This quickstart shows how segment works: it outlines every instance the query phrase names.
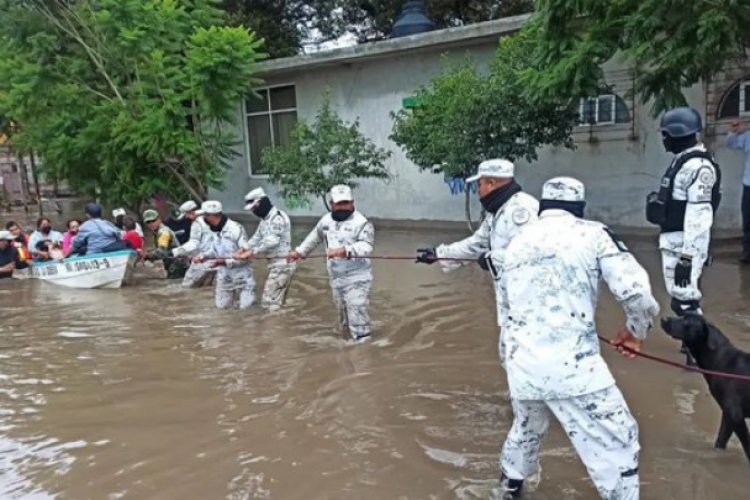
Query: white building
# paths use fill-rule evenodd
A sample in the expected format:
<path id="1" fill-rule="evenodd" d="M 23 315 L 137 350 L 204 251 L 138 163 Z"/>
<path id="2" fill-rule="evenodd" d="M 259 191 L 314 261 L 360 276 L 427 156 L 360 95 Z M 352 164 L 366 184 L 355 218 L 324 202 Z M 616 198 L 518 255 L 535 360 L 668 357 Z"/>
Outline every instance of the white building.
<path id="1" fill-rule="evenodd" d="M 370 217 L 385 219 L 449 221 L 464 221 L 463 182 L 420 171 L 389 138 L 392 128 L 391 113 L 402 109 L 403 101 L 441 72 L 446 61 L 460 62 L 468 55 L 481 66 L 490 60 L 501 36 L 517 31 L 527 17 L 520 16 L 328 51 L 266 61 L 259 66 L 266 85 L 259 90 L 264 100 L 251 99 L 241 104 L 237 117 L 237 135 L 245 142 L 227 175 L 224 189 L 213 193 L 231 211 L 241 211 L 243 195 L 252 187 L 262 186 L 274 194 L 277 190 L 264 175 L 260 152 L 265 145 L 284 145 L 296 120 L 313 121 L 327 87 L 336 110 L 345 121 L 360 120 L 361 132 L 382 147 L 394 152 L 388 163 L 394 178 L 389 182 L 363 180 L 355 193 L 357 206 Z M 525 190 L 538 197 L 543 181 L 554 175 L 573 175 L 587 184 L 588 215 L 616 226 L 647 227 L 644 204 L 647 193 L 658 188 L 659 180 L 671 159 L 662 146 L 657 120 L 652 118 L 650 105 L 631 98 L 632 72 L 614 60 L 604 68 L 614 94 L 596 98 L 580 105 L 588 124 L 575 129 L 576 150 L 546 147 L 533 164 L 517 161 L 517 178 Z M 724 196 L 717 223 L 720 228 L 739 228 L 743 159 L 740 153 L 727 150 L 723 143 L 730 121 L 750 113 L 750 62 L 745 68 L 731 68 L 718 80 L 686 89 L 689 102 L 703 114 L 706 124 L 704 140 L 715 152 L 723 173 Z M 312 200 L 311 209 L 286 206 L 293 216 L 319 216 L 325 208 L 318 200 Z M 479 204 L 474 198 L 473 213 L 478 213 Z"/>

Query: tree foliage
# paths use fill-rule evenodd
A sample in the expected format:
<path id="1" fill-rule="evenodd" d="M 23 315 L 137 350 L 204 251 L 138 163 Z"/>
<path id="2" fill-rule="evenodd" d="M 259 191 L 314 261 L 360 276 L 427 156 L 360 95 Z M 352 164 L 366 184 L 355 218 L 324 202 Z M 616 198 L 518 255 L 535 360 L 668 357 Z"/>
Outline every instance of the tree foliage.
<path id="1" fill-rule="evenodd" d="M 320 197 L 328 210 L 327 194 L 334 185 L 343 184 L 356 187 L 355 180 L 368 178 L 387 179 L 391 176 L 385 163 L 392 153 L 378 147 L 360 133 L 358 120 L 348 125 L 339 117 L 332 108 L 327 92 L 312 124 L 308 125 L 302 121 L 298 122 L 292 133 L 289 145 L 285 147 L 268 148 L 263 151 L 263 163 L 268 166 L 271 180 L 282 186 L 282 196 L 296 200 L 307 199 L 311 196 Z"/>
<path id="2" fill-rule="evenodd" d="M 527 68 L 526 57 L 533 41 L 526 35 L 519 34 L 502 39 L 487 72 L 483 73 L 470 61 L 458 66 L 448 66 L 445 72 L 417 91 L 415 99 L 417 106 L 394 114 L 395 123 L 391 139 L 404 149 L 408 158 L 420 168 L 452 177 L 467 177 L 473 173 L 480 162 L 493 158 L 536 160 L 539 147 L 546 145 L 558 145 L 573 148 L 571 133 L 578 120 L 577 110 L 571 108 L 568 101 L 550 100 L 540 103 L 523 97 L 522 73 Z M 469 211 L 469 191 L 466 191 L 467 222 L 471 219 Z"/>
<path id="3" fill-rule="evenodd" d="M 233 118 L 237 102 L 252 89 L 255 63 L 263 57 L 258 40 L 244 29 L 220 27 L 223 13 L 209 0 L 0 0 L 0 115 L 7 115 L 18 125 L 14 137 L 15 144 L 38 152 L 43 159 L 43 170 L 55 178 L 67 180 L 72 187 L 133 207 L 157 193 L 173 199 L 205 198 L 207 187 L 220 185 L 234 142 L 226 123 Z"/>
<path id="4" fill-rule="evenodd" d="M 673 0 L 623 0 L 619 1 L 581 0 L 573 2 L 561 0 L 539 0 L 534 20 L 527 28 L 536 41 L 532 55 L 533 67 L 526 75 L 530 93 L 539 98 L 566 95 L 573 97 L 596 95 L 606 87 L 601 65 L 620 52 L 633 64 L 635 72 L 635 91 L 646 101 L 654 99 L 654 113 L 686 102 L 681 90 L 702 80 L 709 79 L 723 69 L 728 62 L 743 56 L 750 40 L 750 2 L 734 0 L 698 0 L 689 2 Z"/>

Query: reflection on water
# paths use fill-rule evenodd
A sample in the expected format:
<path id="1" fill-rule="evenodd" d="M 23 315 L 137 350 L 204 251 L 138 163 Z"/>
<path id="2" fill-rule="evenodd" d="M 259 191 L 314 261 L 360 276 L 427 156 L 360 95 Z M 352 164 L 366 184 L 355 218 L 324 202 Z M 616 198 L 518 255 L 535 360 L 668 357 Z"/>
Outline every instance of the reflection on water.
<path id="1" fill-rule="evenodd" d="M 368 345 L 351 346 L 334 332 L 335 317 L 322 261 L 304 262 L 292 287 L 288 308 L 274 314 L 215 310 L 210 289 L 186 290 L 166 281 L 142 278 L 136 287 L 101 291 L 67 290 L 31 280 L 0 283 L 0 497 L 5 498 L 150 498 L 411 499 L 486 498 L 498 475 L 497 453 L 512 419 L 504 376 L 497 363 L 497 334 L 489 279 L 474 265 L 446 275 L 437 268 L 402 262 L 376 262 L 372 314 L 376 339 Z M 711 447 L 718 427 L 718 411 L 701 378 L 642 360 L 629 361 L 604 351 L 641 427 L 643 498 L 673 499 L 746 498 L 750 483 L 745 460 L 735 440 L 724 453 Z M 706 274 L 706 312 L 739 346 L 750 351 L 747 272 L 728 260 L 720 260 Z M 584 469 L 560 429 L 554 425 L 545 443 L 542 480 L 530 499 L 595 499 Z M 416 246 L 458 239 L 463 233 L 379 232 L 377 250 L 380 255 L 411 254 Z M 662 303 L 666 304 L 652 240 L 629 242 L 648 267 Z M 623 316 L 607 295 L 598 319 L 602 332 L 614 332 Z M 646 344 L 649 352 L 678 359 L 676 344 L 657 330 Z"/>

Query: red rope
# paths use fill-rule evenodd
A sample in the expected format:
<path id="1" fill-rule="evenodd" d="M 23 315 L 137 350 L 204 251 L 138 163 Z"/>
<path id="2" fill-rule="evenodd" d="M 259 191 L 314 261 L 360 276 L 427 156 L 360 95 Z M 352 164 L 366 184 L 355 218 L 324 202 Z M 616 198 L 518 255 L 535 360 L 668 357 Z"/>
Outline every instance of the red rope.
<path id="1" fill-rule="evenodd" d="M 637 356 L 644 358 L 663 364 L 700 374 L 750 382 L 750 376 L 710 370 L 704 369 L 683 364 L 659 357 L 636 351 L 622 345 L 623 348 Z M 599 335 L 598 337 L 601 341 L 614 347 L 613 342 L 606 338 Z"/>

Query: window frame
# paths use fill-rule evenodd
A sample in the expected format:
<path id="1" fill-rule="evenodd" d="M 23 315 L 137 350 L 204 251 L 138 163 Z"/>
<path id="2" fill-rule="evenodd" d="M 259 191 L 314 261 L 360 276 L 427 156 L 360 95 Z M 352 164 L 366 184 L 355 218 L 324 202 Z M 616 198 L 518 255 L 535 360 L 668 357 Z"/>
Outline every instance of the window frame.
<path id="1" fill-rule="evenodd" d="M 581 97 L 579 103 L 579 126 L 605 126 L 616 125 L 617 123 L 616 119 L 617 101 L 618 96 L 614 94 L 600 94 L 596 96 L 586 97 Z M 599 117 L 600 101 L 605 98 L 611 98 L 610 121 L 600 121 Z M 586 104 L 591 101 L 594 101 L 594 112 L 595 122 L 593 123 L 582 121 L 584 117 L 584 111 Z"/>
<path id="2" fill-rule="evenodd" d="M 750 116 L 750 109 L 746 110 L 745 109 L 749 103 L 745 101 L 746 94 L 746 90 L 750 85 L 750 78 L 747 78 L 739 82 L 738 88 L 739 92 L 739 102 L 738 117 Z"/>
<path id="3" fill-rule="evenodd" d="M 269 123 L 271 143 L 271 147 L 274 147 L 275 138 L 274 134 L 273 119 L 273 115 L 293 112 L 298 116 L 297 96 L 295 83 L 291 82 L 269 85 L 255 89 L 257 93 L 266 92 L 267 96 L 268 109 L 264 111 L 259 111 L 249 112 L 247 104 L 248 96 L 244 97 L 242 102 L 244 140 L 245 152 L 247 160 L 248 175 L 252 178 L 265 179 L 270 178 L 269 174 L 254 174 L 252 168 L 252 159 L 250 143 L 250 132 L 248 124 L 248 118 L 254 116 L 265 116 L 269 117 Z M 292 87 L 295 93 L 295 108 L 285 108 L 274 110 L 272 106 L 270 91 L 275 88 Z"/>

